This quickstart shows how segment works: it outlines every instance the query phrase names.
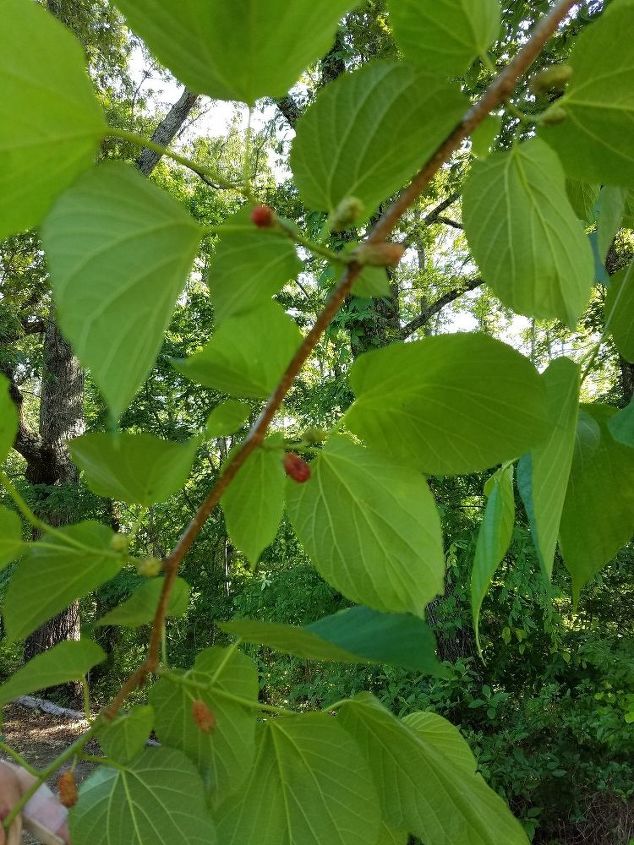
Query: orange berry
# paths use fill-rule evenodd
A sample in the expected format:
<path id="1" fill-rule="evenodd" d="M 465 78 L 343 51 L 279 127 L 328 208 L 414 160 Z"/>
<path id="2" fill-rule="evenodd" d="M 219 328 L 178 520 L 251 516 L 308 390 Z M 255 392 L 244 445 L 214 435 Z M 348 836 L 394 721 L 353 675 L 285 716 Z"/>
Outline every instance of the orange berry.
<path id="1" fill-rule="evenodd" d="M 58 786 L 59 798 L 62 805 L 69 808 L 75 805 L 78 799 L 78 794 L 77 787 L 74 775 L 72 771 L 68 770 L 60 774 L 58 780 Z"/>
<path id="2" fill-rule="evenodd" d="M 202 699 L 197 699 L 192 702 L 192 716 L 198 728 L 203 732 L 207 734 L 212 733 L 216 726 L 216 719 L 214 713 Z"/>

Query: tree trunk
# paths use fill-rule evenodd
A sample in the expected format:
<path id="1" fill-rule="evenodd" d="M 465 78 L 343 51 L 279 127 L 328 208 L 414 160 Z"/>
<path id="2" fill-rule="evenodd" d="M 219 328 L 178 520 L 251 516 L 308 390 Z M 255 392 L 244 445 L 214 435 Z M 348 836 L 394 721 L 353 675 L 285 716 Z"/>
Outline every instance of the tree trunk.
<path id="1" fill-rule="evenodd" d="M 71 491 L 78 485 L 78 472 L 71 461 L 65 444 L 67 440 L 82 434 L 84 429 L 83 395 L 84 379 L 82 370 L 69 345 L 62 336 L 57 326 L 52 308 L 44 339 L 39 431 L 41 460 L 27 466 L 26 477 L 32 484 L 42 484 L 55 489 L 54 494 L 57 500 L 60 487 L 70 487 L 66 505 L 60 507 L 56 502 L 50 510 L 46 506 L 46 498 L 43 503 L 47 521 L 54 526 L 63 525 L 73 521 L 75 514 Z M 25 659 L 27 660 L 65 640 L 78 640 L 80 632 L 79 602 L 74 602 L 64 611 L 30 635 L 25 644 Z M 74 697 L 81 696 L 81 685 L 74 684 L 64 689 Z"/>
<path id="2" fill-rule="evenodd" d="M 634 400 L 634 364 L 628 362 L 621 357 L 619 361 L 621 373 L 621 385 L 624 403 L 627 404 Z"/>

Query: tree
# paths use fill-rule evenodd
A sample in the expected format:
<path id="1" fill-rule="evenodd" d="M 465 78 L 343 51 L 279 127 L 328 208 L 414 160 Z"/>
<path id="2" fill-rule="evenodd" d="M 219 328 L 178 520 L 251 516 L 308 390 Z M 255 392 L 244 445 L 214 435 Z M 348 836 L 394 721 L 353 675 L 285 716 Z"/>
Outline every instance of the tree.
<path id="1" fill-rule="evenodd" d="M 197 17 L 184 19 L 177 3 L 119 0 L 128 23 L 189 90 L 253 105 L 261 97 L 276 98 L 292 116 L 287 91 L 306 67 L 320 61 L 325 84 L 296 125 L 290 164 L 298 197 L 308 212 L 304 229 L 261 200 L 253 179 L 253 132 L 247 131 L 240 184 L 216 162 L 153 148 L 246 202 L 220 224 L 195 218 L 174 198 L 121 161 L 91 165 L 103 137 L 148 148 L 144 136 L 104 122 L 69 34 L 27 0 L 6 0 L 10 34 L 3 46 L 10 62 L 19 56 L 13 37 L 27 28 L 41 38 L 63 76 L 44 81 L 40 63 L 28 67 L 50 95 L 45 107 L 7 73 L 8 105 L 18 98 L 52 138 L 34 162 L 30 123 L 9 136 L 18 154 L 0 177 L 19 199 L 0 213 L 0 230 L 10 235 L 40 225 L 60 328 L 99 389 L 115 429 L 155 363 L 178 298 L 206 237 L 217 237 L 208 278 L 215 326 L 210 341 L 173 367 L 189 380 L 222 396 L 201 430 L 179 442 L 136 430 L 88 432 L 69 443 L 73 462 L 94 494 L 148 509 L 184 488 L 201 445 L 240 432 L 255 400 L 266 401 L 247 434 L 227 453 L 206 496 L 165 558 L 130 556 L 130 538 L 90 519 L 60 529 L 36 516 L 5 473 L 0 479 L 15 508 L 2 510 L 5 565 L 16 559 L 3 612 L 8 637 L 18 640 L 131 565 L 145 581 L 96 625 L 151 626 L 147 653 L 81 739 L 53 763 L 4 820 L 8 827 L 39 783 L 98 737 L 106 754 L 70 816 L 73 841 L 194 841 L 306 843 L 405 842 L 410 833 L 426 843 L 526 843 L 525 830 L 476 770 L 476 761 L 457 729 L 436 714 L 418 711 L 399 719 L 367 692 L 326 706 L 323 712 L 301 713 L 259 701 L 256 665 L 238 648 L 243 641 L 312 659 L 401 665 L 442 677 L 449 669 L 438 661 L 424 610 L 444 588 L 445 564 L 441 523 L 428 477 L 463 476 L 491 470 L 470 583 L 476 641 L 482 602 L 513 537 L 516 476 L 545 580 L 550 580 L 558 543 L 578 605 L 584 588 L 630 539 L 634 518 L 631 412 L 600 403 L 579 404 L 580 390 L 602 348 L 602 338 L 581 365 L 562 355 L 542 374 L 516 349 L 483 333 L 444 334 L 403 342 L 466 289 L 485 283 L 515 314 L 561 322 L 574 332 L 588 306 L 634 182 L 627 105 L 634 69 L 626 51 L 613 49 L 634 24 L 632 0 L 617 0 L 576 38 L 568 67 L 552 66 L 535 75 L 521 109 L 512 94 L 560 25 L 576 29 L 572 0 L 553 4 L 499 72 L 487 51 L 498 38 L 502 8 L 493 0 L 471 7 L 389 3 L 390 24 L 405 60 L 375 60 L 343 75 L 341 15 L 351 12 L 351 2 L 250 0 L 261 27 L 243 27 L 226 3 L 199 4 Z M 220 626 L 236 643 L 201 651 L 190 669 L 176 671 L 166 661 L 165 619 L 184 614 L 189 591 L 180 566 L 219 504 L 233 544 L 254 567 L 278 530 L 283 511 L 319 574 L 355 606 L 304 627 L 237 618 Z M 345 328 L 355 295 L 375 301 L 346 373 L 354 399 L 329 432 L 309 429 L 288 437 L 283 402 L 338 314 Z M 404 320 L 393 272 L 412 243 L 422 266 L 430 224 L 455 229 L 480 272 L 458 277 Z M 104 655 L 89 638 L 35 656 L 0 689 L 5 701 L 48 683 L 81 679 Z M 275 296 L 307 266 L 330 292 L 305 336 Z M 605 327 L 622 357 L 631 360 L 631 267 L 607 288 Z M 603 207 L 590 240 L 572 200 L 572 181 L 618 187 L 624 197 Z M 1 395 L 0 445 L 7 454 L 21 427 L 8 383 Z M 483 91 L 473 102 L 449 79 L 471 72 Z M 41 184 L 32 181 L 52 151 L 65 166 Z M 155 675 L 148 703 L 122 714 L 122 706 Z M 25 545 L 17 513 L 43 537 Z M 461 196 L 462 221 L 442 215 Z M 163 747 L 143 748 L 153 728 Z M 502 125 L 490 115 L 502 108 L 508 117 Z M 438 54 L 435 30 L 443 32 L 443 52 Z"/>

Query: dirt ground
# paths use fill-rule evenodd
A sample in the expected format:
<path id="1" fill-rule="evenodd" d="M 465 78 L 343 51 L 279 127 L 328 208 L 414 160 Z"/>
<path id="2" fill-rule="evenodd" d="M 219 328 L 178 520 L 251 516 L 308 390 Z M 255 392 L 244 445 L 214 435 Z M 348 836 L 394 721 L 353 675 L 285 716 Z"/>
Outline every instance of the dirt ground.
<path id="1" fill-rule="evenodd" d="M 2 734 L 6 743 L 16 750 L 30 763 L 36 768 L 42 769 L 56 757 L 86 730 L 87 724 L 84 720 L 77 721 L 64 719 L 19 705 L 13 704 L 5 708 L 5 718 L 2 727 Z M 78 782 L 84 780 L 94 767 L 88 763 L 79 762 L 75 769 L 75 775 Z M 23 838 L 24 845 L 35 845 L 36 841 L 26 832 Z M 99 747 L 89 745 L 86 750 L 92 753 L 100 754 Z M 56 789 L 57 774 L 48 784 L 52 789 Z"/>
<path id="2" fill-rule="evenodd" d="M 86 722 L 67 720 L 14 704 L 5 708 L 5 718 L 1 729 L 5 742 L 15 749 L 30 763 L 36 768 L 42 769 L 57 756 L 86 730 Z M 92 769 L 91 764 L 79 763 L 74 771 L 78 781 L 83 780 Z M 88 752 L 99 754 L 99 748 L 95 744 L 94 748 L 87 747 Z"/>

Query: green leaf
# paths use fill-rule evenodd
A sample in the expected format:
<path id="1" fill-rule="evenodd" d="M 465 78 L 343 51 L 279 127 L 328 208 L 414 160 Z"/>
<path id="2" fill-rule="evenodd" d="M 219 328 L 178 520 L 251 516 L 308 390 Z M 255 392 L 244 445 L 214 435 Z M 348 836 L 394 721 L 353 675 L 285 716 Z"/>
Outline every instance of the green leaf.
<path id="1" fill-rule="evenodd" d="M 13 446 L 18 427 L 18 414 L 9 392 L 9 382 L 7 378 L 0 373 L 0 464 L 4 461 L 7 455 Z"/>
<path id="2" fill-rule="evenodd" d="M 251 768 L 255 749 L 255 727 L 259 687 L 257 671 L 252 661 L 240 652 L 217 648 L 203 650 L 197 657 L 193 669 L 180 676 L 172 675 L 160 679 L 150 692 L 150 701 L 155 710 L 155 729 L 161 743 L 181 748 L 204 774 L 216 804 L 239 787 Z M 215 729 L 209 733 L 203 732 L 194 721 L 191 703 L 201 699 L 213 713 L 216 721 Z M 254 703 L 252 708 L 235 701 L 234 696 Z"/>
<path id="3" fill-rule="evenodd" d="M 634 27 L 634 1 L 621 0 L 610 5 L 597 22 L 585 28 L 577 38 L 568 62 L 573 68 L 572 80 L 564 96 L 556 101 L 552 108 L 564 109 L 568 119 L 556 125 L 541 125 L 540 134 L 557 152 L 568 175 L 573 178 L 592 183 L 634 186 L 634 150 L 631 139 L 634 128 L 634 53 L 626 42 Z"/>
<path id="4" fill-rule="evenodd" d="M 615 275 L 611 278 L 605 301 L 605 328 L 611 332 L 618 350 L 627 361 L 634 362 L 634 261 L 626 271 Z"/>
<path id="5" fill-rule="evenodd" d="M 272 296 L 280 291 L 284 284 L 298 275 L 303 266 L 297 255 L 293 242 L 283 233 L 274 229 L 258 229 L 250 219 L 250 207 L 240 210 L 227 221 L 226 231 L 222 232 L 212 261 L 209 282 L 217 324 L 229 317 L 246 312 L 269 302 Z"/>
<path id="6" fill-rule="evenodd" d="M 509 346 L 482 334 L 458 334 L 433 337 L 407 344 L 397 344 L 359 356 L 351 370 L 350 381 L 357 398 L 345 417 L 348 428 L 370 445 L 409 465 L 413 465 L 429 474 L 449 475 L 476 472 L 514 458 L 541 440 L 548 433 L 545 389 L 536 371 L 529 361 Z"/>
<path id="7" fill-rule="evenodd" d="M 152 707 L 148 705 L 139 705 L 112 721 L 99 735 L 99 742 L 105 754 L 116 761 L 122 763 L 126 763 L 135 758 L 144 748 L 154 723 L 154 712 Z"/>
<path id="8" fill-rule="evenodd" d="M 608 425 L 618 410 L 604 405 L 584 405 L 580 413 L 577 438 L 568 488 L 560 528 L 560 545 L 565 564 L 572 577 L 574 598 L 577 603 L 582 588 L 601 570 L 631 538 L 634 531 L 634 450 L 613 439 Z M 599 440 L 595 439 L 598 426 Z"/>
<path id="9" fill-rule="evenodd" d="M 465 71 L 477 57 L 486 52 L 499 35 L 501 23 L 501 12 L 498 0 L 437 0 L 425 3 L 418 0 L 390 0 L 388 6 L 396 40 L 406 59 L 422 66 L 432 73 L 454 77 Z"/>
<path id="10" fill-rule="evenodd" d="M 627 192 L 623 188 L 606 185 L 601 189 L 598 206 L 598 246 L 601 259 L 605 261 L 610 247 L 621 225 L 625 212 L 625 207 Z"/>
<path id="11" fill-rule="evenodd" d="M 206 345 L 197 353 L 185 360 L 173 362 L 175 367 L 195 383 L 237 396 L 248 398 L 266 398 L 273 390 L 301 342 L 302 336 L 296 324 L 276 302 L 270 302 L 246 314 L 230 318 L 223 322 Z"/>
<path id="12" fill-rule="evenodd" d="M 71 681 L 82 679 L 93 666 L 105 660 L 106 655 L 100 646 L 88 639 L 77 641 L 68 641 L 62 642 L 37 655 L 11 676 L 7 682 L 0 687 L 0 707 L 20 696 Z"/>
<path id="13" fill-rule="evenodd" d="M 157 356 L 178 296 L 186 280 L 201 239 L 201 228 L 171 197 L 128 165 L 110 161 L 86 173 L 57 202 L 43 225 L 42 236 L 48 259 L 60 325 L 83 365 L 91 369 L 93 377 L 116 419 L 124 411 L 145 379 Z"/>
<path id="14" fill-rule="evenodd" d="M 96 621 L 95 626 L 117 625 L 135 628 L 151 622 L 154 618 L 164 582 L 162 577 L 145 580 L 131 597 Z M 187 611 L 191 587 L 181 578 L 177 578 L 174 583 L 167 610 L 167 617 L 182 617 Z"/>
<path id="15" fill-rule="evenodd" d="M 532 139 L 507 151 L 493 154 L 484 162 L 475 162 L 463 196 L 463 218 L 466 237 L 485 280 L 504 304 L 521 314 L 542 318 L 557 318 L 573 329 L 588 304 L 594 279 L 592 252 L 582 225 L 575 215 L 567 197 L 564 173 L 556 155 L 542 140 Z"/>
<path id="16" fill-rule="evenodd" d="M 240 429 L 247 420 L 250 414 L 250 408 L 248 404 L 235 400 L 226 400 L 217 405 L 210 413 L 205 426 L 205 436 L 210 439 L 228 436 Z"/>
<path id="17" fill-rule="evenodd" d="M 78 803 L 70 812 L 70 831 L 73 845 L 113 845 L 120 842 L 129 845 L 213 845 L 217 841 L 213 822 L 207 811 L 202 781 L 189 760 L 179 751 L 166 748 L 149 748 L 132 762 L 117 769 L 101 767 L 82 784 Z"/>
<path id="18" fill-rule="evenodd" d="M 634 447 L 634 400 L 629 405 L 610 418 L 608 426 L 613 438 L 621 444 L 632 447 Z"/>
<path id="19" fill-rule="evenodd" d="M 357 4 L 358 0 L 262 0 L 186 0 L 185 4 L 180 0 L 116 0 L 131 28 L 141 36 L 158 59 L 191 89 L 217 99 L 239 100 L 252 104 L 261 97 L 283 97 L 295 83 L 304 69 L 328 52 L 332 44 L 337 26 L 343 15 Z"/>
<path id="20" fill-rule="evenodd" d="M 322 577 L 349 599 L 380 611 L 400 613 L 410 612 L 422 617 L 424 606 L 443 590 L 445 566 L 440 523 L 435 504 L 425 480 L 417 471 L 394 464 L 382 456 L 355 444 L 343 436 L 335 436 L 329 440 L 313 464 L 310 480 L 302 485 L 289 481 L 287 492 L 288 514 L 299 539 Z"/>
<path id="21" fill-rule="evenodd" d="M 471 598 L 473 623 L 478 651 L 482 651 L 480 642 L 479 629 L 480 610 L 484 599 L 490 587 L 494 574 L 507 552 L 511 542 L 515 517 L 515 508 L 513 484 L 513 465 L 509 464 L 503 467 L 490 477 L 485 487 L 485 491 L 488 499 L 482 523 L 479 530 L 471 576 Z"/>
<path id="22" fill-rule="evenodd" d="M 489 156 L 492 147 L 502 127 L 502 117 L 499 115 L 488 115 L 485 119 L 471 134 L 472 151 L 475 156 L 480 159 L 485 159 Z"/>
<path id="23" fill-rule="evenodd" d="M 12 640 L 22 640 L 43 623 L 64 609 L 77 598 L 81 598 L 116 575 L 125 559 L 110 549 L 113 532 L 105 526 L 93 521 L 85 521 L 59 530 L 56 535 L 47 535 L 43 540 L 28 545 L 26 554 L 18 564 L 9 585 L 3 612 L 8 637 Z"/>
<path id="24" fill-rule="evenodd" d="M 14 512 L 0 505 L 0 572 L 11 562 L 20 556 L 26 545 L 22 540 L 22 525 L 19 516 Z"/>
<path id="25" fill-rule="evenodd" d="M 88 433 L 68 443 L 73 461 L 83 472 L 87 486 L 97 495 L 144 506 L 163 501 L 173 494 L 181 490 L 187 480 L 199 443 L 198 437 L 182 443 L 170 442 L 144 432 L 138 433 L 123 432 L 114 434 L 104 433 Z"/>
<path id="26" fill-rule="evenodd" d="M 275 539 L 284 509 L 285 474 L 282 461 L 282 453 L 280 449 L 268 448 L 266 440 L 264 446 L 256 449 L 248 458 L 221 499 L 222 506 L 229 535 L 235 546 L 243 552 L 252 566 L 256 565 L 262 552 Z M 268 444 L 273 442 L 270 438 Z"/>
<path id="27" fill-rule="evenodd" d="M 419 618 L 408 614 L 383 614 L 362 606 L 346 609 L 303 627 L 245 619 L 236 619 L 218 624 L 221 629 L 238 637 L 243 641 L 264 645 L 285 653 L 308 659 L 352 663 L 376 663 L 396 665 L 414 671 L 444 676 L 446 671 L 436 658 L 436 643 L 434 635 L 425 622 Z"/>
<path id="28" fill-rule="evenodd" d="M 383 297 L 388 297 L 390 294 L 390 289 L 389 278 L 385 269 L 386 268 L 366 266 L 362 271 L 352 290 L 353 295 L 364 298 Z"/>
<path id="29" fill-rule="evenodd" d="M 590 224 L 595 222 L 595 207 L 599 197 L 600 186 L 595 184 L 589 184 L 578 180 L 566 179 L 566 189 L 569 200 L 577 217 L 586 224 Z"/>
<path id="30" fill-rule="evenodd" d="M 406 833 L 393 831 L 382 822 L 380 838 L 376 845 L 407 845 L 410 836 Z"/>
<path id="31" fill-rule="evenodd" d="M 342 705 L 339 711 L 339 722 L 358 742 L 375 775 L 384 819 L 391 828 L 408 830 L 429 845 L 529 845 L 526 835 L 503 801 L 476 772 L 476 762 L 468 746 L 455 727 L 437 715 L 430 713 L 414 713 L 401 722 L 369 694 L 365 693 Z"/>
<path id="32" fill-rule="evenodd" d="M 573 456 L 577 427 L 580 375 L 579 366 L 567 358 L 560 358 L 553 361 L 543 375 L 547 393 L 549 410 L 552 428 L 548 437 L 520 460 L 518 468 L 518 485 L 529 519 L 533 540 L 543 572 L 547 578 L 551 579 L 559 529 Z"/>
<path id="33" fill-rule="evenodd" d="M 235 795 L 220 808 L 218 822 L 219 839 L 225 845 L 243 845 L 256 842 L 260 845 L 364 845 L 377 842 L 380 831 L 380 819 L 376 791 L 367 765 L 356 744 L 330 715 L 319 713 L 308 713 L 303 715 L 269 721 L 261 729 L 256 763 L 243 790 Z"/>
<path id="34" fill-rule="evenodd" d="M 291 165 L 301 197 L 310 208 L 332 213 L 346 196 L 355 196 L 365 204 L 365 212 L 358 224 L 369 218 L 379 203 L 391 195 L 412 177 L 434 151 L 440 142 L 456 125 L 468 106 L 463 95 L 443 81 L 406 65 L 377 60 L 341 77 L 321 91 L 316 101 L 299 121 L 291 156 Z M 398 155 L 394 154 L 394 138 L 398 138 Z"/>
<path id="35" fill-rule="evenodd" d="M 0 89 L 2 93 L 0 106 L 0 239 L 39 224 L 57 195 L 66 189 L 82 171 L 91 166 L 106 128 L 101 110 L 86 72 L 84 52 L 80 44 L 64 26 L 37 4 L 23 0 L 0 0 Z"/>

